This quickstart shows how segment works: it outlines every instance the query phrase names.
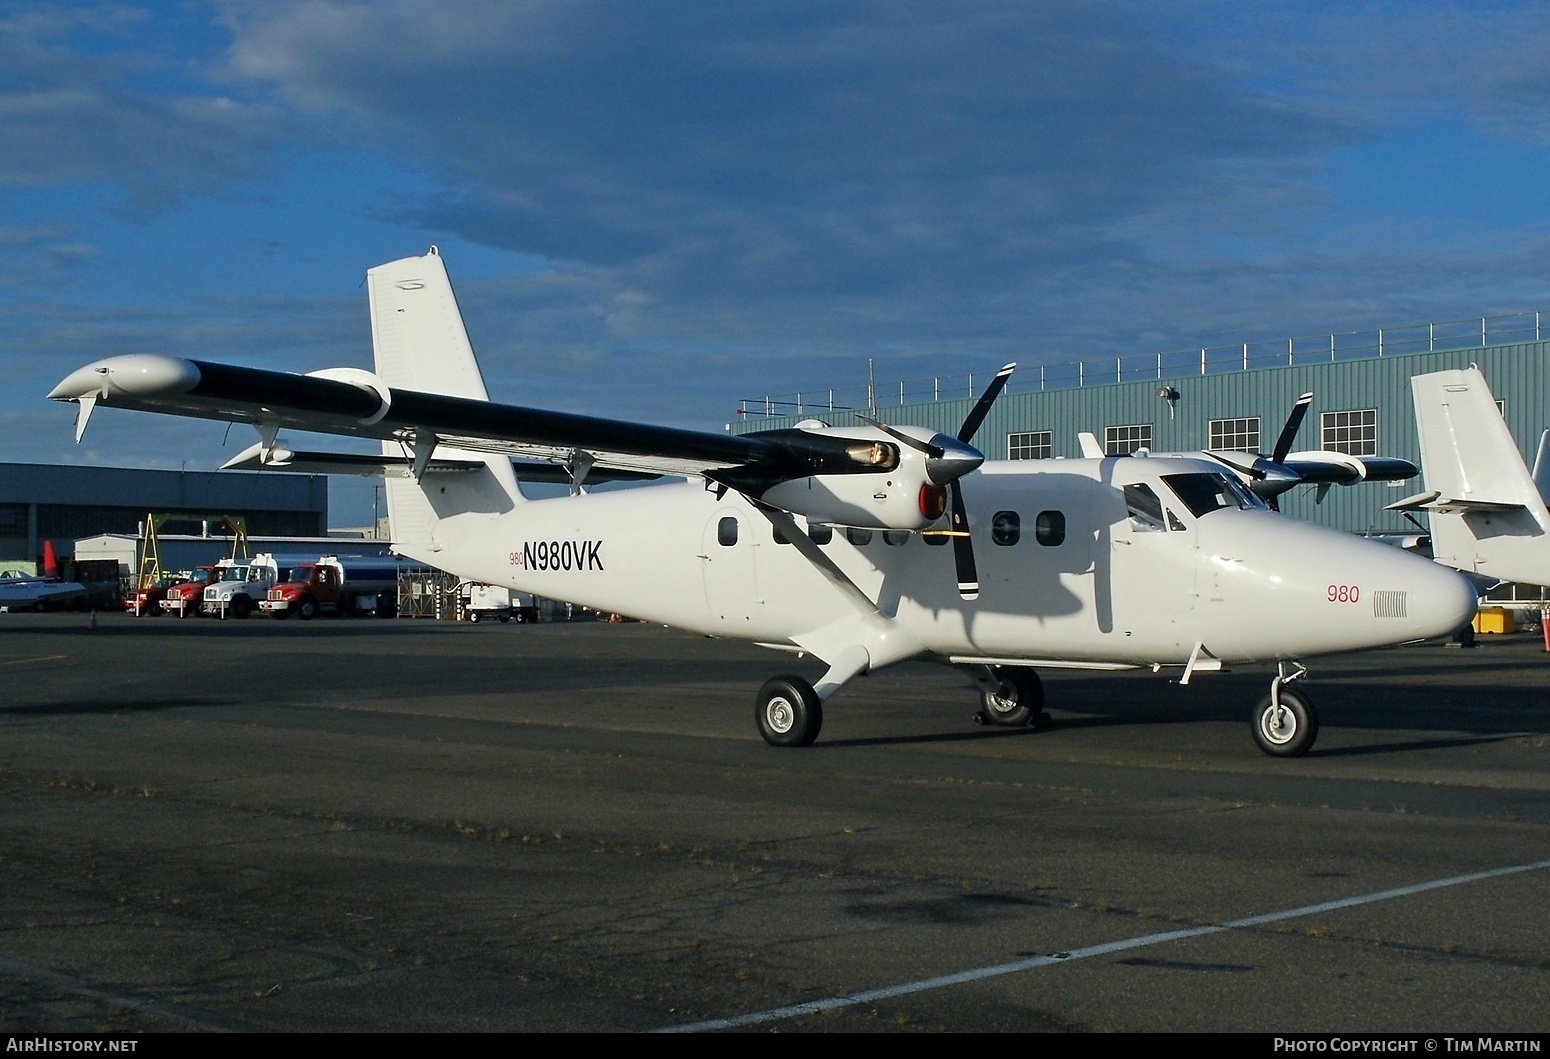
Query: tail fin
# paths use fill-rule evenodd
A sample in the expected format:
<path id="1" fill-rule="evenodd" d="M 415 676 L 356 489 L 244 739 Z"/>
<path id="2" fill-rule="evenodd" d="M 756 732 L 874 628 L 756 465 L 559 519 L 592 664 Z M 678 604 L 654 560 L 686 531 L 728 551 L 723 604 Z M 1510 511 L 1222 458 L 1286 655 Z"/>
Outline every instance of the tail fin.
<path id="1" fill-rule="evenodd" d="M 444 265 L 435 246 L 426 255 L 396 260 L 367 271 L 376 373 L 391 387 L 482 400 L 489 398 Z M 407 554 L 429 561 L 442 548 L 447 528 L 440 524 L 465 513 L 499 513 L 523 501 L 508 457 L 438 446 L 436 455 L 485 463 L 485 468 L 476 472 L 439 473 L 428 469 L 421 479 L 387 477 L 385 483 L 392 540 Z M 405 456 L 401 442 L 384 441 L 384 455 Z"/>
<path id="2" fill-rule="evenodd" d="M 1501 580 L 1550 585 L 1550 511 L 1535 476 L 1531 475 L 1481 372 L 1475 367 L 1416 376 L 1412 381 L 1424 480 L 1429 493 L 1421 506 L 1430 512 L 1434 558 L 1447 565 Z"/>

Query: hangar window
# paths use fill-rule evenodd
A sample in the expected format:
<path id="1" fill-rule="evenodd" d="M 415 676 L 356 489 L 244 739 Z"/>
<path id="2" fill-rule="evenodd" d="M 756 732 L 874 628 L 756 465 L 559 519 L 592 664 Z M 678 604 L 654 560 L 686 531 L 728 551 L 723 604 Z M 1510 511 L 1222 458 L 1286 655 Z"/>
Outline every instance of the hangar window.
<path id="1" fill-rule="evenodd" d="M 1133 425 L 1111 426 L 1105 428 L 1105 454 L 1109 456 L 1130 454 L 1142 448 L 1150 449 L 1152 442 L 1152 424 L 1134 424 Z"/>
<path id="2" fill-rule="evenodd" d="M 813 542 L 821 546 L 829 544 L 833 536 L 832 526 L 825 524 L 811 524 L 808 530 L 808 535 Z"/>
<path id="3" fill-rule="evenodd" d="M 1376 433 L 1377 409 L 1326 412 L 1321 414 L 1321 446 L 1324 450 L 1339 452 L 1355 456 L 1371 456 L 1377 454 Z"/>
<path id="4" fill-rule="evenodd" d="M 738 519 L 733 516 L 725 516 L 718 521 L 717 535 L 718 543 L 722 546 L 735 546 L 738 540 Z"/>
<path id="5" fill-rule="evenodd" d="M 1156 494 L 1149 486 L 1143 483 L 1136 483 L 1123 487 L 1132 529 L 1150 532 L 1164 530 L 1163 511 L 1161 503 Z"/>
<path id="6" fill-rule="evenodd" d="M 905 530 L 895 530 L 892 529 L 884 531 L 883 535 L 884 543 L 893 546 L 901 546 L 907 543 L 910 535 L 909 531 Z"/>
<path id="7" fill-rule="evenodd" d="M 1260 417 L 1255 417 L 1209 420 L 1208 441 L 1207 448 L 1215 450 L 1251 452 L 1256 453 L 1260 452 Z"/>
<path id="8" fill-rule="evenodd" d="M 1045 510 L 1037 515 L 1035 525 L 1035 537 L 1038 544 L 1049 547 L 1055 547 L 1063 543 L 1066 533 L 1066 522 L 1064 514 L 1057 510 Z"/>
<path id="9" fill-rule="evenodd" d="M 992 540 L 996 545 L 1007 546 L 1015 545 L 1020 538 L 1020 517 L 1016 511 L 997 511 L 992 518 Z"/>
<path id="10" fill-rule="evenodd" d="M 1052 431 L 1045 431 L 1011 433 L 1007 435 L 1007 456 L 1008 460 L 1049 459 L 1052 454 Z"/>
<path id="11" fill-rule="evenodd" d="M 859 547 L 864 546 L 870 543 L 873 535 L 871 530 L 857 527 L 847 527 L 845 533 L 847 539 L 851 544 Z"/>

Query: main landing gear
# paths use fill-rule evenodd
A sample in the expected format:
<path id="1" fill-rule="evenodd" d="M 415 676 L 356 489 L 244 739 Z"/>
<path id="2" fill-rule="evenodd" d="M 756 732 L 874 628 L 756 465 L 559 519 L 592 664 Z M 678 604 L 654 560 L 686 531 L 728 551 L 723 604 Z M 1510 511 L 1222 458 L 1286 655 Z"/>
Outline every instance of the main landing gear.
<path id="1" fill-rule="evenodd" d="M 770 745 L 784 747 L 806 747 L 816 740 L 823 723 L 822 703 L 814 686 L 800 676 L 784 675 L 770 679 L 760 688 L 756 703 L 756 719 L 761 735 Z"/>
<path id="2" fill-rule="evenodd" d="M 1318 733 L 1318 715 L 1315 707 L 1304 689 L 1292 690 L 1287 686 L 1306 677 L 1307 668 L 1293 662 L 1294 671 L 1288 675 L 1287 663 L 1279 663 L 1278 674 L 1272 682 L 1270 693 L 1256 706 L 1251 719 L 1251 728 L 1255 741 L 1264 753 L 1280 757 L 1294 757 L 1306 754 L 1313 745 Z"/>
<path id="3" fill-rule="evenodd" d="M 985 666 L 974 675 L 981 692 L 981 706 L 974 720 L 979 724 L 1003 727 L 1040 726 L 1049 723 L 1043 714 L 1044 692 L 1041 680 L 1036 671 L 1026 666 Z"/>

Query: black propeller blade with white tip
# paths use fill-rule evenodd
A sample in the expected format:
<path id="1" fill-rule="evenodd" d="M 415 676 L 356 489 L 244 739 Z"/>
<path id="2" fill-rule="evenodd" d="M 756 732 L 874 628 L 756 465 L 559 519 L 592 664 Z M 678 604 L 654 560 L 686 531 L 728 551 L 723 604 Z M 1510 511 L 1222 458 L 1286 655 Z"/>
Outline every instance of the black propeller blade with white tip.
<path id="1" fill-rule="evenodd" d="M 1311 403 L 1314 397 L 1313 392 L 1306 392 L 1298 397 L 1277 441 L 1271 459 L 1278 464 L 1283 463 L 1291 449 L 1292 444 Z"/>
<path id="2" fill-rule="evenodd" d="M 976 599 L 979 593 L 979 583 L 965 506 L 958 477 L 954 477 L 948 483 L 950 506 L 950 523 L 959 595 L 966 600 Z M 959 429 L 957 440 L 966 446 L 970 443 L 1006 385 L 1017 365 L 1014 361 L 1001 368 L 974 406 Z"/>

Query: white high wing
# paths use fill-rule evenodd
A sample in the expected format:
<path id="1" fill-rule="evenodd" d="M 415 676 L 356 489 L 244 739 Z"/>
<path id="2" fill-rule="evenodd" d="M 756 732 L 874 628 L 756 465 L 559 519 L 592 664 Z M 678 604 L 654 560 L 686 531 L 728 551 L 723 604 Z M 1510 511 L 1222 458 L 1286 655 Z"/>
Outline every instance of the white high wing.
<path id="1" fill-rule="evenodd" d="M 1389 505 L 1392 510 L 1428 512 L 1434 560 L 1488 580 L 1550 585 L 1550 514 L 1546 505 L 1547 480 L 1550 476 L 1550 430 L 1541 435 L 1533 472 L 1528 469 L 1479 368 L 1473 367 L 1414 376 L 1411 381 L 1418 427 L 1424 485 L 1427 491 Z"/>
<path id="2" fill-rule="evenodd" d="M 795 428 L 730 437 L 490 403 L 441 259 L 433 250 L 368 271 L 376 371 L 339 367 L 303 376 L 149 355 L 116 356 L 78 369 L 49 395 L 79 404 L 77 434 L 97 404 L 255 424 L 262 440 L 227 466 L 385 474 L 396 551 L 468 579 L 817 657 L 829 666 L 816 686 L 794 675 L 766 682 L 755 703 L 759 731 L 773 745 L 808 745 L 818 736 L 824 705 L 852 676 L 921 657 L 961 667 L 981 688 L 982 718 L 994 724 L 1028 724 L 1044 706 L 1038 668 L 1181 668 L 1180 682 L 1232 662 L 1279 662 L 1269 693 L 1253 712 L 1252 729 L 1261 749 L 1278 756 L 1305 753 L 1316 735 L 1317 716 L 1304 692 L 1286 686 L 1305 674 L 1298 658 L 1448 635 L 1471 619 L 1476 594 L 1458 574 L 1389 547 L 1276 515 L 1213 460 L 1173 456 L 988 463 L 969 443 L 1012 369 L 1004 368 L 955 436 L 870 422 L 838 427 L 811 421 Z M 382 438 L 382 457 L 294 453 L 276 438 L 281 427 Z M 689 480 L 626 490 L 587 492 L 588 482 L 664 474 Z M 572 482 L 570 496 L 528 500 L 518 479 Z"/>

